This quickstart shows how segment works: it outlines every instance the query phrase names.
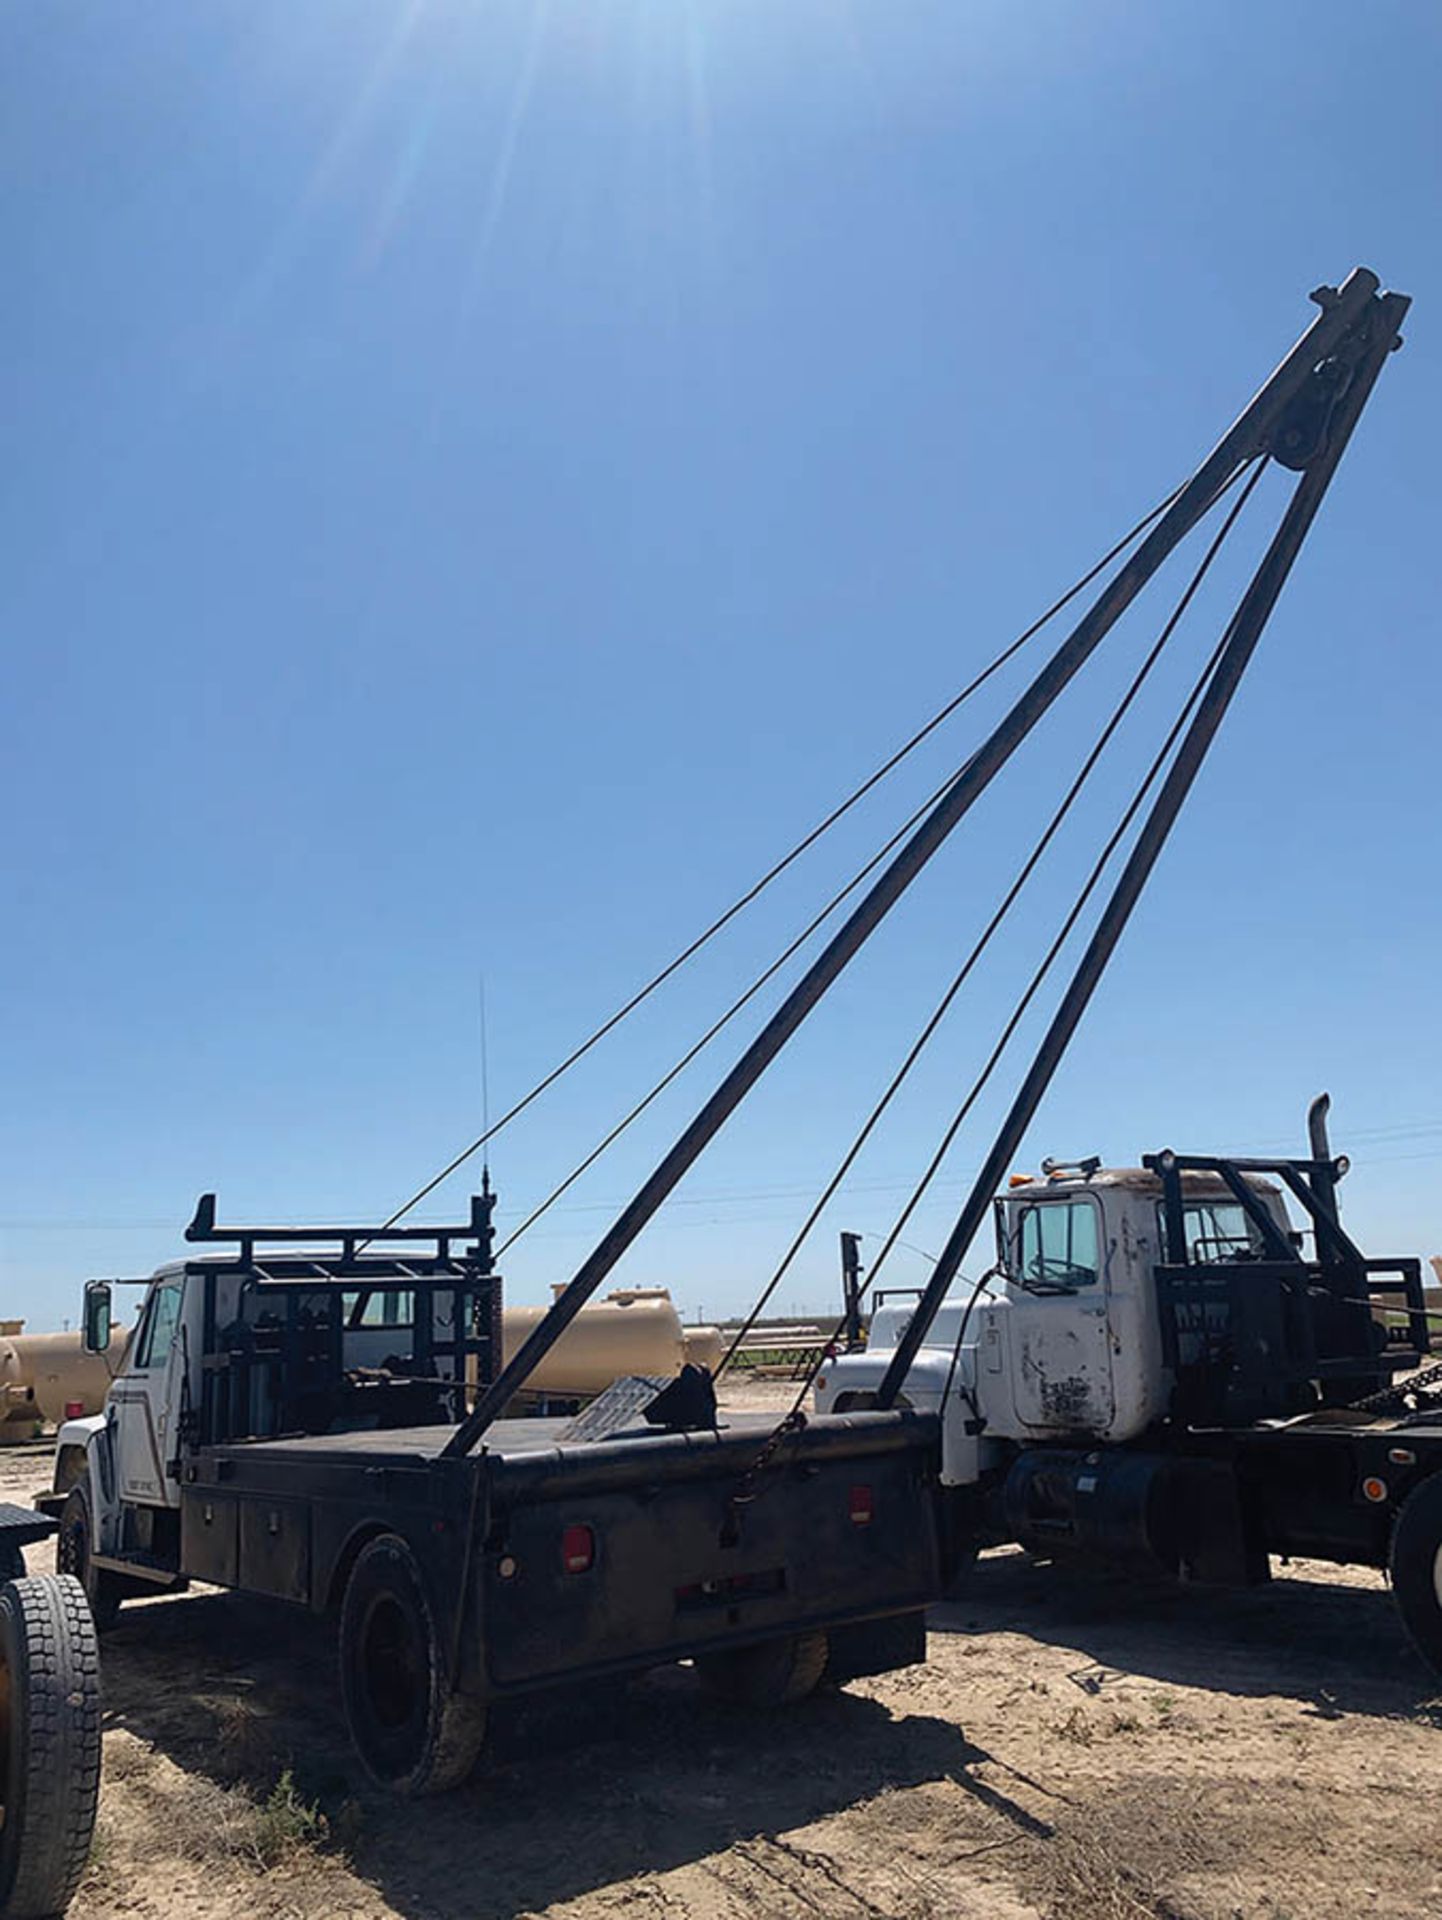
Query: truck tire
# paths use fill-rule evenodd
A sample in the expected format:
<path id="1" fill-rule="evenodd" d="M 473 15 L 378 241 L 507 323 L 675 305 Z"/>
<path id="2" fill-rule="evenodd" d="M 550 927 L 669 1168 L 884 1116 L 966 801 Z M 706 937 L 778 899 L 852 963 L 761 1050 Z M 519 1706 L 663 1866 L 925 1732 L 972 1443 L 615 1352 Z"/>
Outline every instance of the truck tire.
<path id="1" fill-rule="evenodd" d="M 123 1591 L 119 1579 L 111 1571 L 95 1568 L 92 1558 L 92 1548 L 95 1535 L 88 1474 L 72 1487 L 62 1511 L 56 1549 L 57 1570 L 76 1579 L 84 1589 L 96 1630 L 103 1633 L 114 1625 L 118 1616 Z"/>
<path id="2" fill-rule="evenodd" d="M 29 1577 L 0 1586 L 0 1795 L 3 1799 L 3 1822 L 0 1826 L 0 1911 L 10 1920 L 48 1920 L 64 1911 L 84 1870 L 92 1839 L 99 1791 L 101 1740 L 99 1665 L 95 1631 L 83 1589 L 72 1576 Z"/>
<path id="3" fill-rule="evenodd" d="M 1414 1645 L 1435 1672 L 1442 1675 L 1442 1474 L 1436 1474 L 1415 1488 L 1403 1504 L 1393 1530 L 1389 1559 L 1389 1571 L 1397 1607 Z"/>
<path id="4" fill-rule="evenodd" d="M 814 1692 L 825 1672 L 828 1654 L 828 1638 L 824 1629 L 696 1657 L 695 1666 L 705 1689 L 720 1700 L 750 1708 L 776 1708 L 798 1702 Z"/>
<path id="5" fill-rule="evenodd" d="M 474 1768 L 487 1728 L 484 1703 L 451 1691 L 445 1653 L 419 1563 L 406 1540 L 390 1532 L 372 1539 L 361 1551 L 344 1592 L 340 1621 L 340 1673 L 345 1714 L 352 1741 L 367 1773 L 379 1784 L 408 1797 L 443 1792 L 460 1784 Z"/>

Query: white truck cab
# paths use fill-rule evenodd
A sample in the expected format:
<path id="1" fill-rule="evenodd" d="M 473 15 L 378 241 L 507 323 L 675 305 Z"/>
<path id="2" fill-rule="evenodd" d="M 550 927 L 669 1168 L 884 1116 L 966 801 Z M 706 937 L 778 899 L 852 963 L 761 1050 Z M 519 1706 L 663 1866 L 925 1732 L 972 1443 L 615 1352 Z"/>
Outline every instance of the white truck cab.
<path id="1" fill-rule="evenodd" d="M 200 1288 L 187 1284 L 187 1262 L 172 1262 L 146 1279 L 144 1305 L 122 1353 L 100 1414 L 66 1421 L 58 1430 L 52 1490 L 39 1501 L 60 1520 L 59 1558 L 62 1568 L 83 1580 L 102 1625 L 126 1593 L 175 1588 L 180 1496 L 178 1457 L 183 1421 L 199 1398 Z M 111 1282 L 98 1282 L 85 1289 L 84 1342 L 90 1352 L 105 1352 L 111 1344 Z"/>
<path id="2" fill-rule="evenodd" d="M 241 1281 L 228 1257 L 201 1257 L 164 1264 L 144 1281 L 121 1282 L 145 1287 L 144 1301 L 99 1414 L 64 1422 L 57 1435 L 53 1486 L 37 1503 L 60 1521 L 59 1553 L 62 1567 L 83 1580 L 102 1619 L 129 1593 L 180 1589 L 181 1462 L 203 1400 L 207 1275 L 215 1275 L 211 1310 L 220 1326 L 239 1316 Z M 376 1366 L 409 1337 L 409 1293 L 381 1289 L 365 1301 L 343 1333 L 341 1361 L 349 1367 Z M 105 1352 L 111 1341 L 111 1281 L 86 1286 L 83 1341 L 89 1351 Z M 265 1378 L 258 1374 L 248 1387 L 247 1423 L 257 1434 L 275 1430 L 277 1411 L 268 1401 Z"/>
<path id="3" fill-rule="evenodd" d="M 1162 1182 L 1144 1168 L 1106 1169 L 1087 1163 L 1045 1165 L 1042 1176 L 1017 1175 L 995 1205 L 996 1261 L 969 1308 L 974 1283 L 960 1281 L 933 1324 L 905 1380 L 904 1400 L 919 1411 L 945 1407 L 942 1482 L 970 1486 L 1018 1445 L 1089 1439 L 1104 1444 L 1130 1441 L 1162 1422 L 1169 1409 L 1173 1380 L 1164 1359 L 1154 1271 L 1163 1258 Z M 1261 1258 L 1260 1231 L 1218 1175 L 1190 1171 L 1181 1177 L 1189 1257 L 1199 1262 Z M 913 1305 L 891 1298 L 874 1313 L 865 1350 L 829 1362 L 816 1390 L 817 1412 L 842 1412 L 870 1405 L 910 1317 Z M 1249 1174 L 1248 1189 L 1284 1235 L 1292 1235 L 1282 1196 L 1273 1180 Z"/>

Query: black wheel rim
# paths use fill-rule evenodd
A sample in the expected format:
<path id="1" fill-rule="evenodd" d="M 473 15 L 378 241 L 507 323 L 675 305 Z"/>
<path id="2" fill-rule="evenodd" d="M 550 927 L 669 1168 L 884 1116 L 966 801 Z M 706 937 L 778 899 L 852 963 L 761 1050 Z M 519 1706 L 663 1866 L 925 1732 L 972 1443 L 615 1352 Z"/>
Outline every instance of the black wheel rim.
<path id="1" fill-rule="evenodd" d="M 407 1610 L 390 1594 L 377 1595 L 367 1614 L 360 1650 L 361 1677 L 371 1717 L 382 1734 L 393 1737 L 422 1718 L 425 1692 L 425 1663 L 419 1635 Z"/>

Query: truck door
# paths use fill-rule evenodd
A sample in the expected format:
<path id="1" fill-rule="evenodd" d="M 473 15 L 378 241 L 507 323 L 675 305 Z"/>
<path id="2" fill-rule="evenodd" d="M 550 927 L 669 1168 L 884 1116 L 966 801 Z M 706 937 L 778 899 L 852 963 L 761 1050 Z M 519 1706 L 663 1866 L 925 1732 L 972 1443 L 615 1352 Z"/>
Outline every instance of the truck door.
<path id="1" fill-rule="evenodd" d="M 151 1290 L 126 1368 L 110 1389 L 109 1404 L 114 1409 L 116 1458 L 122 1500 L 154 1505 L 178 1505 L 179 1489 L 165 1468 L 175 1455 L 181 1342 L 178 1337 L 184 1285 L 183 1275 L 157 1283 Z"/>
<path id="2" fill-rule="evenodd" d="M 1014 1220 L 1010 1266 L 1012 1306 L 1009 1322 L 1013 1406 L 1019 1425 L 1033 1431 L 1106 1433 L 1115 1411 L 1108 1318 L 1104 1229 L 1100 1205 L 1091 1195 L 1073 1195 L 1026 1204 Z"/>

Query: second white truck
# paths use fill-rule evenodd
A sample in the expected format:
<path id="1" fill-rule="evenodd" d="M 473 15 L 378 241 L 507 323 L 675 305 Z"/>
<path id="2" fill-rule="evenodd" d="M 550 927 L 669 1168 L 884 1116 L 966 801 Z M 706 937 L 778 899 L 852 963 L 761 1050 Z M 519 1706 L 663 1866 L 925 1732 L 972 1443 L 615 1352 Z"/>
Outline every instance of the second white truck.
<path id="1" fill-rule="evenodd" d="M 1418 1259 L 1367 1260 L 1341 1227 L 1334 1191 L 1348 1164 L 1327 1146 L 1324 1097 L 1312 1105 L 1310 1157 L 1268 1161 L 1159 1153 L 1130 1168 L 1045 1163 L 1039 1176 L 1018 1175 L 995 1203 L 995 1263 L 975 1286 L 958 1282 L 908 1364 L 894 1404 L 942 1416 L 942 1475 L 958 1533 L 988 1544 L 1014 1542 L 1048 1557 L 1075 1556 L 1223 1583 L 1266 1581 L 1272 1556 L 1296 1555 L 1388 1569 L 1401 1615 L 1421 1653 L 1442 1673 L 1442 1365 L 1416 1371 L 1430 1348 Z M 817 1411 L 834 1414 L 880 1405 L 917 1307 L 892 1298 L 875 1311 L 866 1350 L 833 1358 L 817 1383 Z"/>

